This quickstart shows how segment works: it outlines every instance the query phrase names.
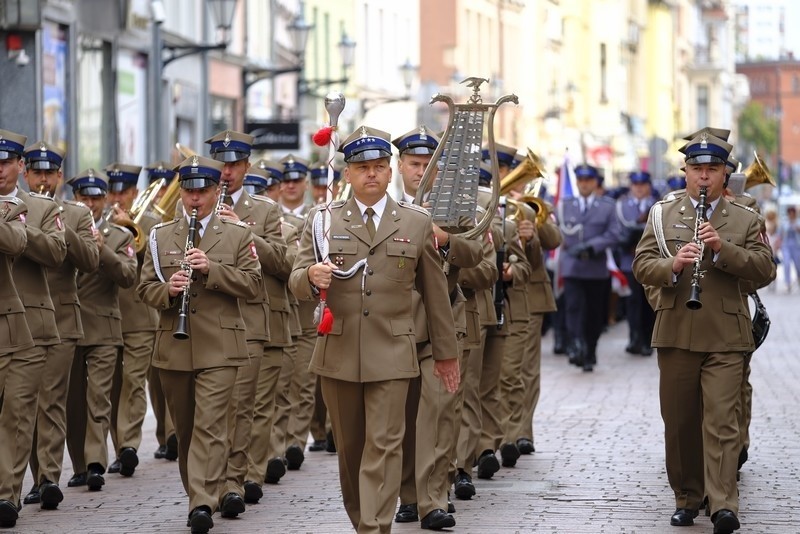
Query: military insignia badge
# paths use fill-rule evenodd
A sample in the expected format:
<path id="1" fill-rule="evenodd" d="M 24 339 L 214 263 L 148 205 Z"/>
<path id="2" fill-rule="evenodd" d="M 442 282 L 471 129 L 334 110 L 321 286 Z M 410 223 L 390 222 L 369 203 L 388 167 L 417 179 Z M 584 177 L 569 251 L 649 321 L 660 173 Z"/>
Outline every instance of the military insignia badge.
<path id="1" fill-rule="evenodd" d="M 63 223 L 61 219 L 60 215 L 57 214 L 55 218 L 55 222 L 56 226 L 59 231 L 63 231 L 64 227 L 63 228 Z"/>
<path id="2" fill-rule="evenodd" d="M 132 257 L 131 258 L 135 256 L 135 251 L 132 245 L 128 245 L 126 249 L 126 253 L 128 257 Z"/>
<path id="3" fill-rule="evenodd" d="M 405 266 L 405 257 L 401 257 L 398 262 L 398 269 L 403 269 Z"/>
<path id="4" fill-rule="evenodd" d="M 252 240 L 249 246 L 250 250 L 250 254 L 253 259 L 258 259 L 258 256 L 255 244 Z"/>

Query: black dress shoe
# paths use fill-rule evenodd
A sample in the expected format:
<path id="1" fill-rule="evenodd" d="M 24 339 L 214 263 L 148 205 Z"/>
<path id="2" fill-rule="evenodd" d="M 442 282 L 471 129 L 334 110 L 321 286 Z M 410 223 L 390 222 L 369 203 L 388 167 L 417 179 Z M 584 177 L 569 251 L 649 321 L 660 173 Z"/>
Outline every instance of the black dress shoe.
<path id="1" fill-rule="evenodd" d="M 160 445 L 154 454 L 154 458 L 157 459 L 165 459 L 166 457 L 167 448 L 166 445 Z"/>
<path id="2" fill-rule="evenodd" d="M 593 364 L 587 361 L 583 363 L 582 368 L 584 372 L 592 372 L 594 367 Z"/>
<path id="3" fill-rule="evenodd" d="M 455 477 L 454 486 L 454 493 L 458 499 L 465 500 L 471 499 L 476 493 L 475 488 L 472 482 L 471 476 L 464 471 L 459 469 Z"/>
<path id="4" fill-rule="evenodd" d="M 502 461 L 502 467 L 514 467 L 521 454 L 515 443 L 509 443 L 502 444 L 500 448 L 500 452 Z"/>
<path id="5" fill-rule="evenodd" d="M 326 449 L 327 445 L 327 440 L 316 440 L 307 448 L 311 452 L 316 452 L 321 451 Z"/>
<path id="6" fill-rule="evenodd" d="M 410 504 L 402 504 L 400 505 L 397 513 L 396 513 L 394 521 L 398 523 L 404 523 L 415 522 L 419 520 L 417 505 L 415 502 Z"/>
<path id="7" fill-rule="evenodd" d="M 67 484 L 68 487 L 76 487 L 83 486 L 87 484 L 87 473 L 75 473 L 70 479 Z"/>
<path id="8" fill-rule="evenodd" d="M 88 467 L 88 474 L 86 482 L 87 486 L 90 491 L 97 491 L 101 490 L 105 482 L 103 475 L 104 471 L 102 467 L 98 464 L 90 464 Z"/>
<path id="9" fill-rule="evenodd" d="M 41 508 L 45 510 L 53 510 L 57 509 L 59 504 L 63 501 L 63 494 L 58 485 L 49 481 L 45 481 L 40 485 L 39 489 L 41 496 Z"/>
<path id="10" fill-rule="evenodd" d="M 286 474 L 286 467 L 282 458 L 273 458 L 268 461 L 265 482 L 272 484 L 277 484 L 281 478 Z"/>
<path id="11" fill-rule="evenodd" d="M 449 497 L 448 496 L 448 500 L 447 507 L 448 505 L 447 512 L 450 514 L 456 513 L 456 509 L 454 505 L 449 499 Z"/>
<path id="12" fill-rule="evenodd" d="M 670 522 L 671 526 L 691 526 L 694 522 L 694 518 L 698 516 L 698 511 L 696 510 L 684 508 L 678 508 L 671 517 Z"/>
<path id="13" fill-rule="evenodd" d="M 332 453 L 337 453 L 336 448 L 333 436 L 332 431 L 328 431 L 327 433 L 326 446 L 326 451 Z"/>
<path id="14" fill-rule="evenodd" d="M 525 438 L 521 438 L 516 441 L 517 447 L 520 453 L 527 455 L 535 452 L 535 448 L 532 440 Z"/>
<path id="15" fill-rule="evenodd" d="M 435 509 L 426 515 L 421 522 L 421 528 L 429 530 L 439 530 L 453 527 L 456 523 L 454 517 L 441 509 Z"/>
<path id="16" fill-rule="evenodd" d="M 223 498 L 220 508 L 221 516 L 224 518 L 235 518 L 240 514 L 245 512 L 245 503 L 241 496 L 235 493 L 229 492 Z"/>
<path id="17" fill-rule="evenodd" d="M 648 345 L 643 345 L 639 353 L 643 356 L 651 356 L 654 352 L 652 347 Z"/>
<path id="18" fill-rule="evenodd" d="M 40 490 L 38 485 L 34 485 L 29 492 L 23 499 L 23 504 L 29 505 L 30 504 L 37 504 L 41 502 L 41 497 Z"/>
<path id="19" fill-rule="evenodd" d="M 629 342 L 625 349 L 626 352 L 632 354 L 640 354 L 642 349 L 640 345 Z"/>
<path id="20" fill-rule="evenodd" d="M 210 508 L 206 506 L 200 506 L 191 511 L 187 526 L 191 527 L 191 534 L 207 534 L 210 529 L 213 528 L 213 520 L 211 516 L 212 514 Z"/>
<path id="21" fill-rule="evenodd" d="M 746 463 L 749 457 L 748 450 L 745 446 L 740 451 L 740 453 L 738 459 L 738 465 L 737 470 L 740 470 L 744 464 L 745 463 Z"/>
<path id="22" fill-rule="evenodd" d="M 252 481 L 246 481 L 243 486 L 244 492 L 244 502 L 248 504 L 257 504 L 263 496 L 263 491 L 260 484 Z"/>
<path id="23" fill-rule="evenodd" d="M 171 434 L 167 439 L 166 446 L 165 459 L 172 461 L 176 461 L 178 458 L 178 442 L 176 434 Z"/>
<path id="24" fill-rule="evenodd" d="M 303 449 L 296 445 L 291 445 L 293 446 L 288 447 L 285 453 L 285 457 L 287 461 L 287 468 L 290 470 L 299 470 L 304 460 L 304 456 Z"/>
<path id="25" fill-rule="evenodd" d="M 734 512 L 726 509 L 723 509 L 716 512 L 712 517 L 712 521 L 714 525 L 714 534 L 731 534 L 740 528 L 740 523 Z"/>
<path id="26" fill-rule="evenodd" d="M 112 474 L 119 473 L 121 468 L 121 464 L 119 459 L 117 459 L 108 467 L 107 472 L 108 473 Z"/>
<path id="27" fill-rule="evenodd" d="M 123 476 L 129 477 L 134 474 L 135 470 L 139 463 L 138 454 L 137 456 L 136 450 L 130 447 L 121 449 L 119 459 L 121 466 L 119 473 Z"/>
<path id="28" fill-rule="evenodd" d="M 15 526 L 18 518 L 18 509 L 14 504 L 6 500 L 0 500 L 0 528 L 11 528 Z"/>
<path id="29" fill-rule="evenodd" d="M 493 451 L 487 450 L 482 453 L 477 462 L 477 476 L 481 479 L 491 479 L 494 474 L 500 469 L 500 465 Z"/>

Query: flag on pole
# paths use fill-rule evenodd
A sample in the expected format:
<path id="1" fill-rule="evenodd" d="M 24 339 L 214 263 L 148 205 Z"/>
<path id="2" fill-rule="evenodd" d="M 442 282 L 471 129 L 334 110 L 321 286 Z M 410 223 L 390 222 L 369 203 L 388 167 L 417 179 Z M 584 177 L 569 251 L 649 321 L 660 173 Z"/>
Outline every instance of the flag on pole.
<path id="1" fill-rule="evenodd" d="M 564 160 L 560 168 L 558 179 L 558 186 L 555 193 L 554 200 L 554 205 L 558 206 L 560 201 L 574 197 L 577 190 L 576 179 L 573 166 L 570 161 L 568 150 L 565 150 Z M 550 259 L 552 263 L 554 275 L 553 280 L 553 287 L 555 299 L 559 297 L 563 291 L 564 280 L 560 275 L 560 264 L 559 266 L 560 247 L 550 251 Z"/>

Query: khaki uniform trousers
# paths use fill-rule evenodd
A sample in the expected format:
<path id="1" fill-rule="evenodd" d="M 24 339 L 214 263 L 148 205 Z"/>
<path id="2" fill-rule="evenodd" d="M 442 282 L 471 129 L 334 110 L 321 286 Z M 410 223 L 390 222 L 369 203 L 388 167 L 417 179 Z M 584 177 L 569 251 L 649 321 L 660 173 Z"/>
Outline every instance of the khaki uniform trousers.
<path id="1" fill-rule="evenodd" d="M 264 345 L 264 341 L 251 341 L 247 343 L 249 359 L 249 364 L 238 367 L 235 382 L 232 402 L 230 406 L 228 425 L 229 452 L 223 495 L 230 492 L 243 496 L 244 492 L 243 487 L 248 466 L 248 453 L 251 437 L 257 386 Z"/>
<path id="2" fill-rule="evenodd" d="M 461 421 L 456 448 L 456 467 L 470 474 L 475 462 L 476 456 L 476 450 L 481 432 L 481 421 L 482 417 L 479 390 L 483 359 L 483 355 L 487 337 L 487 332 L 490 327 L 480 326 L 480 345 L 468 351 L 466 358 L 462 359 L 461 374 L 461 384 L 459 388 L 461 392 Z"/>
<path id="3" fill-rule="evenodd" d="M 30 461 L 30 467 L 35 485 L 40 484 L 45 480 L 58 484 L 62 470 L 66 434 L 67 416 L 66 409 L 68 388 L 76 344 L 75 339 L 62 339 L 60 344 L 48 347 L 46 364 L 42 370 L 42 380 L 39 391 L 38 405 Z"/>
<path id="4" fill-rule="evenodd" d="M 275 389 L 274 404 L 274 413 L 268 451 L 269 458 L 283 457 L 287 446 L 287 429 L 291 411 L 293 407 L 290 404 L 289 394 L 297 357 L 297 349 L 296 345 L 284 348 L 282 355 L 280 371 Z M 297 341 L 300 338 L 292 338 Z"/>
<path id="5" fill-rule="evenodd" d="M 310 423 L 310 432 L 314 441 L 322 441 L 327 439 L 327 433 L 330 428 L 330 424 L 327 411 L 321 391 L 321 385 L 319 376 L 315 375 L 314 406 Z"/>
<path id="6" fill-rule="evenodd" d="M 0 409 L 0 461 L 0 500 L 7 500 L 19 506 L 23 480 L 31 451 L 36 412 L 32 407 L 37 406 L 39 389 L 49 346 L 35 346 L 28 349 L 20 350 L 2 359 L 8 359 L 2 405 Z"/>
<path id="7" fill-rule="evenodd" d="M 514 335 L 510 333 L 507 343 L 500 381 L 504 417 L 502 424 L 504 435 L 503 442 L 516 443 L 516 439 L 525 438 L 533 440 L 533 415 L 540 396 L 541 340 L 541 330 L 544 314 L 533 314 L 529 323 L 529 331 L 518 354 L 509 347 Z"/>
<path id="8" fill-rule="evenodd" d="M 156 420 L 156 438 L 159 446 L 166 446 L 167 438 L 175 433 L 173 424 L 166 403 L 158 369 L 151 365 L 148 372 L 148 388 L 150 400 Z"/>
<path id="9" fill-rule="evenodd" d="M 504 443 L 514 443 L 516 439 L 509 431 L 508 425 L 510 416 L 522 406 L 525 392 L 521 376 L 523 364 L 527 357 L 525 350 L 527 343 L 533 334 L 530 321 L 514 321 L 507 323 L 508 334 L 506 338 L 498 382 L 499 398 L 501 409 L 498 415 Z"/>
<path id="10" fill-rule="evenodd" d="M 408 379 L 363 383 L 348 382 L 321 376 L 323 395 L 328 408 L 337 450 L 340 481 L 344 505 L 353 526 L 359 534 L 390 533 L 401 482 L 402 458 L 402 444 L 405 427 L 405 405 L 409 384 Z"/>
<path id="11" fill-rule="evenodd" d="M 743 367 L 745 355 L 741 352 L 713 353 L 701 353 L 672 348 L 658 348 L 658 361 L 660 372 L 660 390 L 661 412 L 665 427 L 666 466 L 669 483 L 675 494 L 677 508 L 699 509 L 705 493 L 708 497 L 712 515 L 722 508 L 738 514 L 737 463 L 740 445 L 737 416 L 737 406 L 740 402 Z"/>
<path id="12" fill-rule="evenodd" d="M 248 463 L 246 481 L 252 481 L 260 485 L 264 482 L 269 458 L 270 440 L 275 412 L 275 395 L 282 363 L 284 348 L 267 345 L 263 348 L 261 362 L 258 377 L 250 442 L 248 453 Z"/>
<path id="13" fill-rule="evenodd" d="M 67 405 L 67 445 L 75 473 L 85 473 L 89 464 L 99 464 L 104 471 L 108 464 L 108 451 L 107 442 L 111 419 L 111 389 L 119 348 L 112 345 L 77 346 L 70 378 Z"/>
<path id="14" fill-rule="evenodd" d="M 297 339 L 295 364 L 291 379 L 289 394 L 289 403 L 290 407 L 286 438 L 287 447 L 293 445 L 305 448 L 308 438 L 312 417 L 314 412 L 315 404 L 316 375 L 308 370 L 317 337 L 316 331 L 312 329 L 309 333 L 305 332 Z"/>
<path id="15" fill-rule="evenodd" d="M 499 383 L 501 368 L 504 357 L 507 336 L 495 326 L 488 327 L 479 382 L 479 391 L 481 416 L 480 437 L 474 454 L 479 455 L 484 451 L 497 451 L 502 443 L 503 435 L 500 420 L 502 409 L 500 398 Z M 507 324 L 502 329 L 511 328 Z"/>
<path id="16" fill-rule="evenodd" d="M 740 437 L 740 449 L 749 449 L 750 442 L 749 429 L 752 413 L 752 399 L 753 389 L 749 379 L 751 371 L 751 365 L 752 353 L 745 356 L 741 390 L 740 410 L 737 412 L 739 425 Z"/>
<path id="17" fill-rule="evenodd" d="M 434 361 L 430 354 L 429 344 L 427 349 L 428 355 L 419 361 L 420 376 L 410 380 L 409 389 L 406 401 L 406 429 L 403 441 L 403 469 L 400 496 L 401 504 L 417 504 L 420 519 L 435 509 L 447 510 L 447 493 L 450 483 L 449 473 L 453 456 L 453 443 L 457 441 L 460 419 L 456 419 L 458 394 L 447 392 L 438 377 L 434 376 Z M 420 343 L 417 354 L 425 353 L 426 347 Z"/>
<path id="18" fill-rule="evenodd" d="M 216 511 L 222 499 L 228 453 L 228 421 L 237 371 L 237 367 L 218 367 L 193 371 L 183 371 L 159 370 L 169 411 L 173 415 L 178 442 L 179 468 L 183 485 L 189 497 L 189 511 L 199 506 L 208 506 L 212 511 Z"/>
<path id="19" fill-rule="evenodd" d="M 138 451 L 142 438 L 142 426 L 147 410 L 147 402 L 145 386 L 155 341 L 155 330 L 124 333 L 124 346 L 118 357 L 112 387 L 112 407 L 110 432 L 116 455 L 123 448 L 130 447 Z"/>

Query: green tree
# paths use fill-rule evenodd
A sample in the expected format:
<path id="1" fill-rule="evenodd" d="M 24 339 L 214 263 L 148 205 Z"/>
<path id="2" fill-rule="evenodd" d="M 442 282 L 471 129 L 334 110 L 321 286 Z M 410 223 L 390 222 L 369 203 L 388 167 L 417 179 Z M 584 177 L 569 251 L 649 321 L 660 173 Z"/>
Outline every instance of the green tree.
<path id="1" fill-rule="evenodd" d="M 777 151 L 778 138 L 777 137 L 778 123 L 776 119 L 767 117 L 763 105 L 754 101 L 750 101 L 743 109 L 738 119 L 739 139 L 741 144 L 751 147 L 757 151 L 760 155 L 774 155 Z"/>

